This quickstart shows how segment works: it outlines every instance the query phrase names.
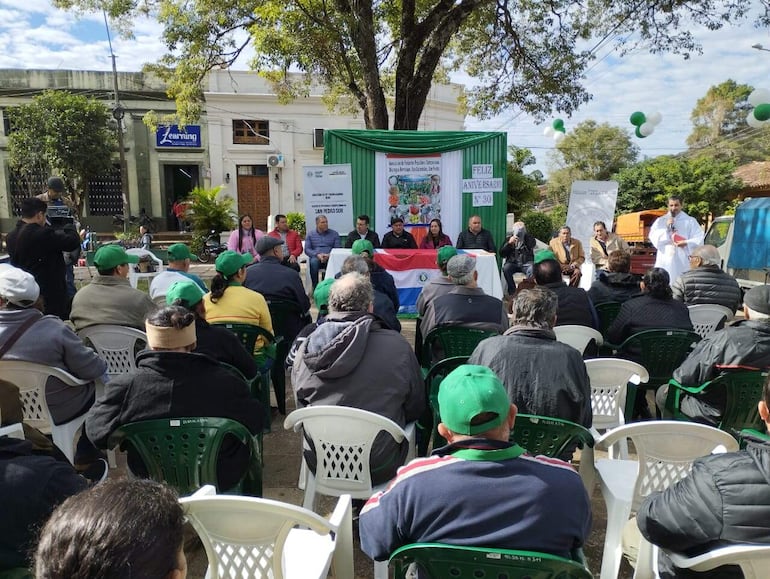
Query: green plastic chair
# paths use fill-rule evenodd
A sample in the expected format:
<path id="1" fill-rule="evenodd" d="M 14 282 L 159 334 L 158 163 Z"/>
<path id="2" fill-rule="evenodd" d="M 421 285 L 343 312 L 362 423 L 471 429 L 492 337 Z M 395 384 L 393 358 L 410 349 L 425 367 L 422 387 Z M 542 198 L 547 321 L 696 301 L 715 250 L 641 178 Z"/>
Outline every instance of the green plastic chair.
<path id="1" fill-rule="evenodd" d="M 34 576 L 30 569 L 24 568 L 12 568 L 14 569 L 0 570 L 0 579 L 34 579 Z"/>
<path id="2" fill-rule="evenodd" d="M 446 358 L 431 367 L 425 379 L 426 395 L 428 402 L 428 407 L 418 423 L 418 427 L 420 435 L 418 439 L 418 451 L 421 456 L 427 456 L 428 445 L 432 437 L 432 448 L 438 448 L 445 445 L 447 441 L 439 435 L 437 428 L 440 419 L 438 397 L 438 393 L 441 382 L 452 370 L 463 364 L 467 363 L 468 356 L 455 356 L 450 358 Z M 432 431 L 432 435 L 428 434 Z"/>
<path id="3" fill-rule="evenodd" d="M 475 578 L 500 579 L 591 579 L 592 575 L 584 565 L 575 561 L 549 554 L 527 551 L 458 546 L 433 543 L 417 543 L 401 547 L 392 554 L 389 561 L 389 568 L 394 573 L 390 576 L 396 579 L 418 576 L 422 579 Z M 419 575 L 408 574 L 414 564 L 419 570 Z"/>
<path id="4" fill-rule="evenodd" d="M 279 411 L 282 415 L 286 415 L 285 374 L 285 362 L 294 337 L 285 335 L 283 329 L 287 327 L 287 321 L 291 318 L 299 317 L 303 319 L 306 315 L 296 303 L 286 300 L 265 298 L 271 315 L 273 328 L 276 338 L 276 357 L 271 371 L 273 386 Z M 308 317 L 306 323 L 313 321 Z"/>
<path id="5" fill-rule="evenodd" d="M 240 422 L 224 418 L 210 417 L 190 417 L 186 418 L 166 418 L 141 421 L 127 424 L 117 429 L 108 440 L 110 449 L 120 445 L 121 450 L 132 448 L 143 462 L 151 479 L 168 484 L 176 489 L 180 496 L 191 494 L 206 484 L 217 486 L 217 491 L 254 496 L 262 496 L 262 477 L 260 443 Z M 217 460 L 222 443 L 227 435 L 233 435 L 250 449 L 249 466 L 238 484 L 231 489 L 220 489 L 217 485 Z"/>
<path id="6" fill-rule="evenodd" d="M 443 352 L 443 359 L 458 356 L 470 356 L 480 342 L 487 338 L 499 335 L 499 332 L 459 326 L 441 326 L 433 329 L 424 339 L 423 344 L 422 364 L 423 370 L 426 375 L 430 368 L 440 360 L 434 359 L 433 352 L 434 344 L 439 345 Z"/>
<path id="7" fill-rule="evenodd" d="M 764 424 L 758 413 L 757 403 L 762 397 L 763 385 L 768 375 L 768 371 L 758 370 L 726 371 L 714 379 L 696 387 L 689 387 L 682 385 L 672 378 L 669 382 L 669 387 L 666 403 L 666 408 L 672 415 L 675 420 L 692 421 L 689 417 L 681 412 L 681 404 L 683 396 L 689 394 L 694 395 L 702 393 L 710 388 L 724 388 L 726 392 L 726 403 L 725 410 L 718 428 L 731 434 L 739 440 L 739 432 L 745 429 L 764 429 Z"/>
<path id="8" fill-rule="evenodd" d="M 738 436 L 739 445 L 741 449 L 745 449 L 747 445 L 748 440 L 752 438 L 754 439 L 758 439 L 764 442 L 770 442 L 770 434 L 767 433 L 764 425 L 761 430 L 751 429 L 745 429 L 741 430 Z"/>
<path id="9" fill-rule="evenodd" d="M 612 302 L 604 302 L 594 305 L 599 318 L 600 325 L 599 330 L 606 342 L 607 338 L 607 331 L 619 313 L 622 303 L 610 301 Z"/>
<path id="10" fill-rule="evenodd" d="M 270 371 L 276 355 L 276 338 L 267 330 L 256 325 L 227 323 L 215 324 L 216 325 L 226 328 L 236 335 L 248 352 L 254 352 L 257 339 L 261 336 L 268 345 L 260 354 L 253 356 L 260 373 L 260 380 L 250 382 L 252 396 L 262 403 L 266 413 L 263 432 L 269 434 L 272 420 L 269 389 L 271 376 Z"/>
<path id="11" fill-rule="evenodd" d="M 675 329 L 657 329 L 639 332 L 627 338 L 617 349 L 616 353 L 617 357 L 631 360 L 639 363 L 649 372 L 649 380 L 643 388 L 648 389 L 656 389 L 670 380 L 675 369 L 680 366 L 691 351 L 694 345 L 701 340 L 701 336 L 692 331 Z M 635 384 L 629 384 L 627 392 L 625 416 L 632 417 L 637 388 Z"/>

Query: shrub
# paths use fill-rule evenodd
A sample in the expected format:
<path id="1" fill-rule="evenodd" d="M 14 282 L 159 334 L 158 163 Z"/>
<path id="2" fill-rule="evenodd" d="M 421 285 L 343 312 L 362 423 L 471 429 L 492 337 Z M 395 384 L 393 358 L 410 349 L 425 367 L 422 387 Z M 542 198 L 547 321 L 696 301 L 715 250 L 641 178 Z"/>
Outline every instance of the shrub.
<path id="1" fill-rule="evenodd" d="M 548 214 L 537 212 L 530 212 L 523 215 L 521 219 L 525 224 L 528 232 L 536 238 L 546 243 L 550 242 L 553 226 L 550 216 Z"/>
<path id="2" fill-rule="evenodd" d="M 304 239 L 306 235 L 306 229 L 305 214 L 296 212 L 292 212 L 287 214 L 287 222 L 290 229 L 297 231 L 300 236 Z"/>

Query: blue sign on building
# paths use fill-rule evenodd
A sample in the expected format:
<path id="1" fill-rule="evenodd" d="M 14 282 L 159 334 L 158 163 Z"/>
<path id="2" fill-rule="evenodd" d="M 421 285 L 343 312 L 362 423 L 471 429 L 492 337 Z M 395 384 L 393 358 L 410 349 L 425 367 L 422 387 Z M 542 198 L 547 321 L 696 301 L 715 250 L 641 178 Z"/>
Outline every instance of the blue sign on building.
<path id="1" fill-rule="evenodd" d="M 201 133 L 200 126 L 196 125 L 188 125 L 182 129 L 177 125 L 168 125 L 164 126 L 159 126 L 156 130 L 156 147 L 166 147 L 179 148 L 186 147 L 201 148 Z"/>

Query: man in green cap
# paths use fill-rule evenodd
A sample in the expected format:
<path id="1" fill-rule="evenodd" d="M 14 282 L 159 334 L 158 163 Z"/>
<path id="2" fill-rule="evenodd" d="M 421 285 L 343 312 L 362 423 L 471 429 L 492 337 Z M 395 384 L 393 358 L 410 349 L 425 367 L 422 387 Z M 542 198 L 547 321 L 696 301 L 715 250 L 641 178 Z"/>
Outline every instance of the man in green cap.
<path id="1" fill-rule="evenodd" d="M 199 276 L 189 271 L 192 259 L 197 261 L 198 257 L 191 253 L 188 246 L 183 243 L 176 243 L 168 246 L 168 268 L 153 277 L 149 290 L 149 294 L 154 303 L 161 305 L 166 303 L 165 296 L 168 290 L 174 282 L 188 281 L 192 281 L 205 293 L 209 290 Z"/>
<path id="2" fill-rule="evenodd" d="M 100 247 L 93 258 L 98 274 L 90 283 L 79 291 L 73 299 L 70 317 L 76 331 L 96 324 L 107 324 L 131 327 L 144 331 L 146 315 L 156 307 L 145 292 L 132 288 L 128 280 L 129 268 L 138 263 L 139 257 L 130 255 L 119 245 L 112 244 Z"/>
<path id="3" fill-rule="evenodd" d="M 571 551 L 584 545 L 591 528 L 591 508 L 590 501 L 579 475 L 569 464 L 555 459 L 529 456 L 525 450 L 509 440 L 517 412 L 498 377 L 488 367 L 462 364 L 441 382 L 438 397 L 441 421 L 437 428 L 449 445 L 433 451 L 432 456 L 414 460 L 400 469 L 397 478 L 389 484 L 387 490 L 374 495 L 360 512 L 359 525 L 362 550 L 374 560 L 385 560 L 398 548 L 409 543 L 439 543 L 534 551 L 569 557 Z"/>

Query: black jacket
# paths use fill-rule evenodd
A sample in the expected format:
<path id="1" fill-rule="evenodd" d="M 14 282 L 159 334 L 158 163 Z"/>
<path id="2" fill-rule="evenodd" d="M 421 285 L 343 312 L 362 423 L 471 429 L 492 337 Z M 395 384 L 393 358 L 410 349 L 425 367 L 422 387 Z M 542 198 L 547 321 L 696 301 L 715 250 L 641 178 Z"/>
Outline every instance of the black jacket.
<path id="1" fill-rule="evenodd" d="M 513 234 L 513 232 L 508 232 L 503 242 L 499 252 L 506 262 L 513 262 L 522 264 L 533 262 L 534 258 L 534 248 L 536 244 L 535 238 L 530 233 L 524 233 L 523 238 L 513 245 L 509 244 L 507 241 Z"/>
<path id="2" fill-rule="evenodd" d="M 474 234 L 467 228 L 458 235 L 456 246 L 457 249 L 480 249 L 485 250 L 491 253 L 496 253 L 496 247 L 491 233 L 487 230 L 482 228 L 478 234 Z"/>
<path id="3" fill-rule="evenodd" d="M 543 285 L 557 295 L 558 300 L 556 326 L 571 325 L 579 325 L 588 327 L 599 330 L 599 322 L 598 315 L 586 291 L 581 288 L 570 287 L 562 281 Z"/>
<path id="4" fill-rule="evenodd" d="M 227 418 L 240 422 L 254 434 L 261 433 L 264 413 L 261 403 L 252 397 L 246 384 L 240 377 L 223 367 L 214 359 L 201 354 L 173 352 L 159 352 L 147 350 L 137 355 L 137 370 L 130 374 L 120 376 L 110 381 L 103 398 L 96 401 L 86 418 L 86 430 L 89 438 L 98 448 L 106 448 L 109 436 L 121 426 L 133 422 L 158 418 L 213 417 Z M 218 473 L 220 486 L 225 489 L 232 487 L 239 479 L 246 467 L 248 453 L 240 443 L 228 445 L 226 440 L 221 452 Z M 134 473 L 140 470 L 141 461 L 129 452 L 129 465 Z"/>
<path id="5" fill-rule="evenodd" d="M 418 249 L 417 243 L 412 235 L 408 231 L 404 230 L 403 234 L 397 238 L 392 231 L 387 232 L 383 237 L 381 247 L 387 249 Z"/>
<path id="6" fill-rule="evenodd" d="M 684 273 L 671 284 L 674 298 L 689 305 L 700 304 L 716 304 L 724 306 L 735 312 L 742 300 L 741 290 L 738 283 L 733 277 L 716 266 L 716 265 L 695 268 Z"/>
<path id="7" fill-rule="evenodd" d="M 608 329 L 607 336 L 610 343 L 619 345 L 627 338 L 639 332 L 654 329 L 674 329 L 693 330 L 687 307 L 682 303 L 672 299 L 660 299 L 652 297 L 646 293 L 630 299 L 623 303 L 617 317 Z"/>
<path id="8" fill-rule="evenodd" d="M 380 240 L 378 235 L 374 230 L 369 229 L 365 237 L 366 240 L 371 242 L 374 248 L 380 248 Z M 356 240 L 361 239 L 360 235 L 356 229 L 355 229 L 347 235 L 345 245 L 344 247 L 350 249 Z"/>
<path id="9" fill-rule="evenodd" d="M 196 319 L 196 327 L 197 345 L 194 352 L 206 355 L 220 362 L 226 363 L 236 368 L 249 380 L 257 376 L 258 369 L 253 357 L 245 348 L 238 337 L 231 331 L 225 328 L 208 324 L 205 320 Z"/>
<path id="10" fill-rule="evenodd" d="M 637 516 L 637 525 L 646 539 L 665 549 L 693 556 L 721 546 L 738 543 L 770 544 L 770 444 L 750 441 L 745 451 L 712 455 L 695 460 L 691 472 L 687 477 L 663 491 L 651 494 L 640 506 Z M 744 577 L 737 567 L 720 567 L 710 572 L 696 573 L 674 569 L 666 556 L 660 558 L 661 577 L 730 579 Z"/>
<path id="11" fill-rule="evenodd" d="M 80 247 L 80 238 L 74 227 L 56 228 L 19 221 L 15 229 L 7 235 L 7 248 L 13 265 L 32 274 L 40 287 L 40 293 L 45 302 L 44 313 L 55 315 L 63 319 L 69 318 L 69 301 L 66 288 L 65 275 L 66 268 L 62 252 L 72 251 Z"/>
<path id="12" fill-rule="evenodd" d="M 615 302 L 622 303 L 628 300 L 628 299 L 641 293 L 640 284 L 640 277 L 634 274 L 617 272 L 606 272 L 600 269 L 598 279 L 594 281 L 588 291 L 588 295 L 594 305 L 607 302 Z"/>

